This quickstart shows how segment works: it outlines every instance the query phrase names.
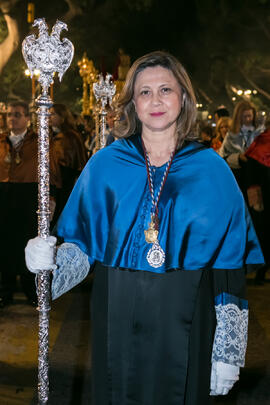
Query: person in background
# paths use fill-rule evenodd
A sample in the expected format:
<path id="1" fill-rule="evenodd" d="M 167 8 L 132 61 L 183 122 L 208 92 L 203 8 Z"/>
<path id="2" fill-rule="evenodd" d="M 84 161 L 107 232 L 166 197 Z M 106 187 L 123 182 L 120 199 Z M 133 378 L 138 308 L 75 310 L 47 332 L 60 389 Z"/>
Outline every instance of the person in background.
<path id="1" fill-rule="evenodd" d="M 223 141 L 229 130 L 231 125 L 231 119 L 228 117 L 221 117 L 218 121 L 216 127 L 215 133 L 216 135 L 212 140 L 211 145 L 214 150 L 217 151 L 221 148 Z"/>
<path id="2" fill-rule="evenodd" d="M 212 142 L 213 136 L 213 130 L 212 126 L 208 125 L 204 125 L 200 130 L 199 141 L 200 142 L 204 145 L 208 147 L 210 147 Z"/>
<path id="3" fill-rule="evenodd" d="M 57 191 L 56 200 L 56 207 L 52 225 L 54 225 L 64 206 L 74 186 L 75 182 L 84 166 L 87 160 L 87 155 L 85 147 L 81 137 L 76 130 L 76 124 L 70 110 L 63 104 L 54 104 L 51 110 L 50 123 L 52 131 L 52 139 L 51 143 L 54 160 L 59 171 L 59 177 L 61 180 L 61 184 Z"/>
<path id="4" fill-rule="evenodd" d="M 157 51 L 146 55 L 135 61 L 127 76 L 125 85 L 119 97 L 117 112 L 121 119 L 114 128 L 118 139 L 94 155 L 89 161 L 76 184 L 56 227 L 56 233 L 63 243 L 56 248 L 56 238 L 52 236 L 45 240 L 37 237 L 29 241 L 25 249 L 27 265 L 30 271 L 37 273 L 42 269 L 53 269 L 52 296 L 55 299 L 85 278 L 91 269 L 94 273 L 91 308 L 93 405 L 125 405 L 129 403 L 156 405 L 174 404 L 183 405 L 205 405 L 210 403 L 211 396 L 226 395 L 239 378 L 239 369 L 244 365 L 247 340 L 248 308 L 245 298 L 245 267 L 264 262 L 242 195 L 228 166 L 213 150 L 197 142 L 193 132 L 197 113 L 195 96 L 188 74 L 178 60 L 168 53 Z"/>
<path id="5" fill-rule="evenodd" d="M 76 113 L 72 113 L 74 121 L 74 125 L 77 133 L 81 135 L 82 139 L 82 140 L 84 143 L 87 139 L 89 135 L 89 130 L 88 132 L 87 123 L 89 117 L 90 119 L 90 116 L 84 116 L 84 117 L 81 115 Z"/>
<path id="6" fill-rule="evenodd" d="M 86 149 L 88 158 L 92 157 L 94 145 L 95 131 L 95 121 L 92 115 L 86 115 L 82 117 L 86 134 L 86 138 L 84 144 L 84 145 Z"/>
<path id="7" fill-rule="evenodd" d="M 28 239 L 36 234 L 37 230 L 38 184 L 37 185 L 38 161 L 38 153 L 37 134 L 33 132 L 30 126 L 30 118 L 28 105 L 22 101 L 17 101 L 7 105 L 7 132 L 0 135 L 0 204 L 1 254 L 0 271 L 1 269 L 2 287 L 0 294 L 0 305 L 4 306 L 12 303 L 14 293 L 16 289 L 16 281 L 17 275 L 19 275 L 22 288 L 28 300 L 31 305 L 36 305 L 37 301 L 35 281 L 33 276 L 26 270 L 23 250 L 25 244 Z M 51 170 L 51 177 L 52 183 L 56 181 L 56 172 Z"/>
<path id="8" fill-rule="evenodd" d="M 220 118 L 224 117 L 228 117 L 230 116 L 229 112 L 225 106 L 223 105 L 219 106 L 214 112 L 214 117 L 216 125 L 217 125 L 218 122 Z"/>
<path id="9" fill-rule="evenodd" d="M 222 145 L 219 151 L 220 156 L 224 158 L 231 168 L 234 174 L 240 188 L 246 199 L 246 174 L 245 167 L 247 160 L 245 153 L 254 140 L 265 128 L 261 126 L 257 126 L 256 121 L 256 110 L 254 105 L 248 101 L 240 101 L 235 107 L 233 114 L 232 122 L 230 130 L 225 137 Z"/>
<path id="10" fill-rule="evenodd" d="M 6 113 L 4 112 L 0 112 L 0 134 L 6 133 L 7 131 L 7 130 Z"/>
<path id="11" fill-rule="evenodd" d="M 247 189 L 248 205 L 254 225 L 257 234 L 261 245 L 265 260 L 265 265 L 256 271 L 255 284 L 259 285 L 264 283 L 266 272 L 270 265 L 270 252 L 269 248 L 270 232 L 270 120 L 265 123 L 266 128 L 264 132 L 257 137 L 245 153 L 248 160 L 246 165 L 247 175 Z"/>

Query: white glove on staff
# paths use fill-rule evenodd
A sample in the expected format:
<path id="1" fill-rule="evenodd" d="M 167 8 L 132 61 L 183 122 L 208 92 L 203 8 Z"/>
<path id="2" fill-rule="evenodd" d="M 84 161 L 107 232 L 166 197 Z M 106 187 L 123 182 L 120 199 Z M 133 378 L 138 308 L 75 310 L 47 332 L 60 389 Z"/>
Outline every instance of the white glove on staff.
<path id="1" fill-rule="evenodd" d="M 34 239 L 30 239 L 27 244 L 25 250 L 25 257 L 26 265 L 29 271 L 33 273 L 37 273 L 42 270 L 55 270 L 57 267 L 55 263 L 56 248 L 56 244 L 57 240 L 54 236 L 49 236 L 48 238 L 44 239 L 40 237 L 35 237 Z"/>
<path id="2" fill-rule="evenodd" d="M 210 395 L 214 396 L 219 395 L 227 395 L 229 391 L 233 386 L 235 382 L 239 380 L 239 367 L 221 362 L 212 362 L 211 379 L 211 384 L 210 389 L 211 387 Z"/>

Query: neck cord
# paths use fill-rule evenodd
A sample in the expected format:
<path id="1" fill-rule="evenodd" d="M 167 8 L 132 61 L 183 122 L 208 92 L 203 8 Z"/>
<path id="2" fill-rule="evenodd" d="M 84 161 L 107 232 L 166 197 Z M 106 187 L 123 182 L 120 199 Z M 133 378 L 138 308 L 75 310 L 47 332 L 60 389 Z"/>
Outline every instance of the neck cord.
<path id="1" fill-rule="evenodd" d="M 159 230 L 158 229 L 158 205 L 165 183 L 167 179 L 170 168 L 175 154 L 175 150 L 170 154 L 170 158 L 166 165 L 162 178 L 156 198 L 156 200 L 154 196 L 154 189 L 153 184 L 152 171 L 149 156 L 147 151 L 146 150 L 143 140 L 142 139 L 142 144 L 144 152 L 145 159 L 147 172 L 148 182 L 150 192 L 152 201 L 151 212 L 151 220 L 154 220 L 155 225 L 155 229 Z"/>

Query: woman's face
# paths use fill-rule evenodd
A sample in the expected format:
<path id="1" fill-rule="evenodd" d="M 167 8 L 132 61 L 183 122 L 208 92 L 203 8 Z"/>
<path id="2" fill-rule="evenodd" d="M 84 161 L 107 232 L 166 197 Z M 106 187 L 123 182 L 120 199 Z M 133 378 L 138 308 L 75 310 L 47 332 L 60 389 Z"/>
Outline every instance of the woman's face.
<path id="1" fill-rule="evenodd" d="M 56 111 L 52 108 L 50 112 L 51 113 L 50 118 L 50 125 L 53 127 L 61 128 L 60 127 L 63 122 L 63 120 L 61 116 L 55 112 Z"/>
<path id="2" fill-rule="evenodd" d="M 182 100 L 180 87 L 175 77 L 171 71 L 160 66 L 148 67 L 138 74 L 135 82 L 133 99 L 138 117 L 142 124 L 142 129 L 146 128 L 154 132 L 160 132 L 172 127 L 176 128 L 177 119 L 180 113 Z"/>
<path id="3" fill-rule="evenodd" d="M 219 128 L 219 132 L 222 139 L 224 139 L 224 138 L 226 135 L 229 129 L 229 125 L 225 123 L 222 123 Z"/>
<path id="4" fill-rule="evenodd" d="M 252 109 L 247 109 L 249 110 L 244 110 L 242 114 L 241 120 L 241 124 L 244 125 L 249 126 L 253 124 L 254 117 L 254 113 Z"/>

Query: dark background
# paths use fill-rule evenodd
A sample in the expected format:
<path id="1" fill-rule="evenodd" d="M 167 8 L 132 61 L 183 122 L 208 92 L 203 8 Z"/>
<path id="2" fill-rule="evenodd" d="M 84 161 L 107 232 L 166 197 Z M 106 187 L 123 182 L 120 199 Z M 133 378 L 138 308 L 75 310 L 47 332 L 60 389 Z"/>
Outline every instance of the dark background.
<path id="1" fill-rule="evenodd" d="M 138 0 L 35 0 L 35 17 L 45 17 L 50 28 L 58 18 L 68 23 L 69 31 L 62 34 L 73 42 L 75 49 L 75 55 L 71 66 L 65 75 L 61 85 L 55 80 L 54 93 L 55 101 L 68 103 L 74 110 L 81 111 L 80 101 L 82 94 L 82 81 L 76 64 L 85 51 L 99 71 L 117 74 L 118 48 L 123 48 L 133 62 L 137 57 L 154 50 L 166 50 L 178 57 L 190 74 L 198 100 L 204 110 L 213 111 L 220 104 L 224 104 L 232 111 L 233 104 L 241 98 L 231 89 L 257 89 L 257 94 L 250 97 L 260 110 L 267 110 L 270 105 L 270 0 L 262 0 Z M 30 31 L 35 32 L 27 22 L 27 1 L 23 0 L 0 1 L 0 6 L 9 4 L 9 13 L 17 20 L 20 33 L 20 44 L 3 69 L 0 78 L 0 101 L 6 101 L 13 98 L 23 98 L 31 100 L 31 81 L 24 76 L 25 65 L 21 53 L 21 42 Z M 7 34 L 5 21 L 0 10 L 0 45 Z"/>

